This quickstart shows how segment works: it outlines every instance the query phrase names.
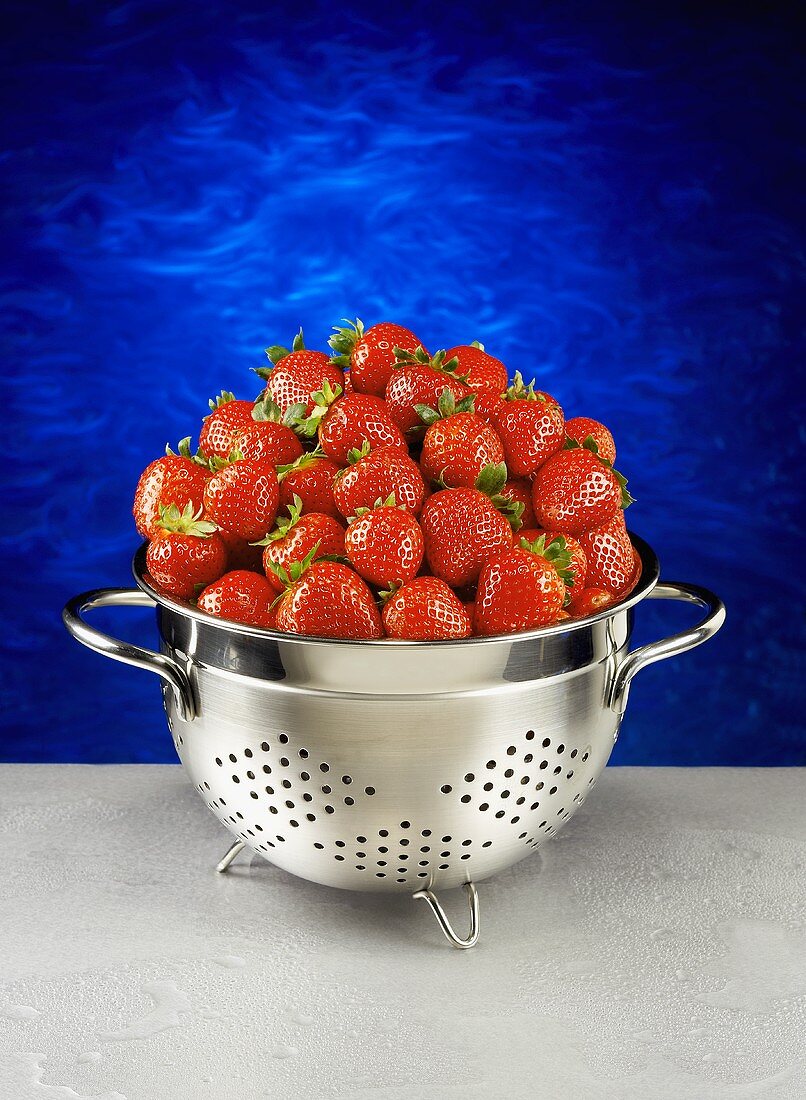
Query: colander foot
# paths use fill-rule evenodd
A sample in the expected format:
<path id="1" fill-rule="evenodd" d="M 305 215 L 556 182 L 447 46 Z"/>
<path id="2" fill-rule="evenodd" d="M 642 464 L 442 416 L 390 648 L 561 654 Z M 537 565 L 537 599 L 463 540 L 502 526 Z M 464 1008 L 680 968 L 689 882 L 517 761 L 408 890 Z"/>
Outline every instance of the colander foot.
<path id="1" fill-rule="evenodd" d="M 425 889 L 416 892 L 412 895 L 414 899 L 422 899 L 426 901 L 434 914 L 444 935 L 452 945 L 458 949 L 468 949 L 473 947 L 477 942 L 479 935 L 479 904 L 477 891 L 474 882 L 464 883 L 463 888 L 467 894 L 470 913 L 470 929 L 468 937 L 463 939 L 454 931 L 437 897 L 432 891 Z"/>
<path id="2" fill-rule="evenodd" d="M 221 860 L 216 864 L 216 871 L 224 874 L 246 845 L 244 841 L 236 841 L 229 849 Z"/>

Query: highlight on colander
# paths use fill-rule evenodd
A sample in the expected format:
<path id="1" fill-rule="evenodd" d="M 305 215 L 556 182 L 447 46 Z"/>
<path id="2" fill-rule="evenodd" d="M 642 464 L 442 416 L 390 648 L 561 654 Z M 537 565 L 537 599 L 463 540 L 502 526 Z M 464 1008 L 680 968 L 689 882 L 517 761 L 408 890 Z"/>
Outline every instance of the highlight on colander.
<path id="1" fill-rule="evenodd" d="M 563 394 L 546 392 L 523 364 L 506 364 L 479 341 L 438 350 L 402 324 L 357 319 L 334 326 L 327 351 L 307 349 L 302 329 L 290 343 L 268 346 L 266 362 L 227 381 L 248 399 L 224 389 L 189 435 L 142 471 L 134 495 L 134 521 L 142 542 L 133 559 L 134 588 L 103 588 L 77 595 L 64 609 L 64 624 L 75 639 L 102 655 L 158 674 L 172 743 L 194 789 L 232 837 L 215 870 L 224 874 L 241 853 L 254 854 L 299 877 L 340 889 L 407 894 L 426 903 L 448 941 L 457 948 L 473 948 L 480 933 L 479 883 L 530 856 L 553 839 L 591 794 L 618 737 L 633 677 L 645 667 L 696 647 L 719 631 L 726 614 L 720 598 L 693 583 L 662 579 L 655 551 L 641 537 L 641 502 L 632 499 L 613 436 L 595 408 L 566 408 Z M 93 608 L 153 606 L 157 638 L 153 649 L 116 639 L 86 621 Z M 633 622 L 647 600 L 691 604 L 691 625 L 660 640 L 633 645 Z M 448 920 L 439 896 L 461 886 L 467 895 L 467 925 Z"/>

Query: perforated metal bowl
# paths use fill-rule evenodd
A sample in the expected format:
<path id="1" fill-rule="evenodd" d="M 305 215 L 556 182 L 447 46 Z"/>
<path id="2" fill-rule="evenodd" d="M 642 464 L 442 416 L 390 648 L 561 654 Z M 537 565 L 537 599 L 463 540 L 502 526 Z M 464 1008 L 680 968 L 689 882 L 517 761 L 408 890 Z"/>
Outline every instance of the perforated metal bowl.
<path id="1" fill-rule="evenodd" d="M 407 891 L 428 901 L 452 943 L 470 947 L 478 933 L 478 903 L 472 884 L 524 858 L 557 832 L 583 802 L 608 759 L 618 731 L 632 677 L 643 666 L 701 644 L 718 630 L 724 619 L 724 606 L 711 592 L 688 585 L 658 582 L 658 562 L 649 545 L 632 535 L 643 568 L 640 581 L 625 603 L 588 618 L 517 635 L 436 643 L 383 641 L 351 643 L 281 634 L 225 622 L 165 597 L 148 584 L 143 547 L 133 560 L 137 590 L 108 589 L 82 594 L 68 604 L 63 615 L 69 631 L 82 643 L 113 658 L 153 670 L 162 678 L 165 709 L 178 755 L 204 802 L 237 839 L 219 868 L 223 869 L 244 845 L 292 873 L 323 884 L 355 890 Z M 628 652 L 634 607 L 645 598 L 688 600 L 707 609 L 706 617 L 691 630 Z M 85 624 L 80 615 L 103 604 L 156 604 L 160 654 L 114 640 Z M 471 935 L 460 938 L 447 924 L 434 891 L 465 884 L 471 897 Z"/>

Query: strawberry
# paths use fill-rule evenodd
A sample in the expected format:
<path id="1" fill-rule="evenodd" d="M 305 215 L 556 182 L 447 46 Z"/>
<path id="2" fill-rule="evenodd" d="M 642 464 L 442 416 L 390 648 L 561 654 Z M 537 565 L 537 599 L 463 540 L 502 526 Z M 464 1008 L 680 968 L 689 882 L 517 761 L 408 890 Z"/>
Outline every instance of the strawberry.
<path id="1" fill-rule="evenodd" d="M 447 487 L 473 487 L 482 470 L 487 466 L 501 464 L 505 458 L 502 444 L 492 427 L 472 413 L 474 394 L 457 403 L 451 389 L 445 388 L 439 398 L 436 409 L 420 404 L 415 407 L 423 422 L 428 425 L 423 442 L 420 463 L 424 476 L 434 482 Z"/>
<path id="2" fill-rule="evenodd" d="M 429 357 L 422 347 L 418 347 L 413 354 L 400 349 L 395 367 L 385 392 L 385 400 L 392 418 L 402 432 L 409 433 L 422 429 L 422 423 L 416 409 L 417 404 L 435 406 L 446 386 L 458 401 L 473 392 L 453 371 L 458 365 L 457 359 L 446 361 L 446 352 L 438 351 L 435 356 Z"/>
<path id="3" fill-rule="evenodd" d="M 248 541 L 254 541 L 262 537 L 273 524 L 278 509 L 279 495 L 278 479 L 273 464 L 247 459 L 236 459 L 212 476 L 207 484 L 204 496 L 204 506 L 206 515 L 223 529 Z"/>
<path id="4" fill-rule="evenodd" d="M 368 394 L 354 393 L 349 396 L 341 396 L 341 388 L 332 389 L 326 382 L 324 388 L 314 395 L 314 408 L 310 415 L 298 422 L 298 430 L 303 434 L 312 436 L 318 433 L 319 445 L 327 456 L 342 465 L 346 464 L 351 451 L 361 448 L 365 441 L 372 447 L 391 446 L 407 454 L 407 445 L 402 433 L 393 421 L 383 400 Z"/>
<path id="5" fill-rule="evenodd" d="M 219 535 L 225 545 L 227 552 L 227 571 L 246 570 L 261 573 L 263 572 L 263 547 L 253 545 L 238 536 L 219 529 Z"/>
<path id="6" fill-rule="evenodd" d="M 250 420 L 234 435 L 233 444 L 245 458 L 269 462 L 273 465 L 287 465 L 292 463 L 303 454 L 303 447 L 299 439 L 287 422 L 279 407 L 270 397 L 264 396 L 251 407 Z"/>
<path id="7" fill-rule="evenodd" d="M 385 499 L 394 492 L 399 507 L 405 508 L 414 515 L 419 514 L 425 494 L 425 485 L 419 467 L 409 456 L 398 449 L 387 447 L 371 450 L 366 441 L 361 450 L 351 451 L 348 455 L 349 465 L 336 476 L 333 486 L 333 496 L 340 512 L 345 518 L 355 514 L 359 508 L 369 508 L 378 499 Z"/>
<path id="8" fill-rule="evenodd" d="M 275 615 L 271 606 L 276 597 L 276 593 L 263 574 L 236 569 L 227 573 L 202 591 L 197 602 L 199 609 L 214 616 L 245 624 L 271 629 L 275 628 Z"/>
<path id="9" fill-rule="evenodd" d="M 223 391 L 218 397 L 209 401 L 211 412 L 203 421 L 199 437 L 199 447 L 204 456 L 226 458 L 234 448 L 236 437 L 245 429 L 253 424 L 252 413 L 253 407 L 252 402 L 235 399 L 231 392 Z"/>
<path id="10" fill-rule="evenodd" d="M 265 394 L 274 401 L 284 415 L 291 411 L 303 416 L 311 412 L 314 406 L 313 395 L 327 385 L 343 388 L 344 378 L 342 370 L 324 353 L 305 349 L 303 336 L 301 328 L 292 345 L 292 351 L 280 345 L 266 349 L 266 354 L 273 364 L 273 368 L 257 368 L 255 372 L 266 382 Z"/>
<path id="11" fill-rule="evenodd" d="M 532 503 L 532 492 L 531 485 L 526 479 L 516 478 L 508 478 L 500 492 L 502 496 L 512 501 L 523 505 L 523 510 L 520 516 L 522 528 L 535 528 L 537 524 Z M 524 537 L 526 531 L 519 531 L 520 537 Z"/>
<path id="12" fill-rule="evenodd" d="M 190 457 L 189 437 L 179 444 L 180 454 L 174 454 L 168 447 L 166 455 L 149 464 L 139 478 L 134 497 L 133 514 L 138 532 L 144 538 L 152 538 L 157 536 L 161 509 L 174 504 L 181 513 L 190 505 L 194 514 L 203 506 L 205 488 L 210 472 Z"/>
<path id="13" fill-rule="evenodd" d="M 503 444 L 507 466 L 511 476 L 526 477 L 535 473 L 545 461 L 562 448 L 565 439 L 563 413 L 559 405 L 548 395 L 535 391 L 533 385 L 524 386 L 522 378 L 517 372 L 513 385 L 506 392 L 506 399 L 493 419 L 493 424 Z"/>
<path id="14" fill-rule="evenodd" d="M 387 637 L 421 641 L 433 641 L 466 638 L 472 633 L 472 621 L 471 616 L 451 588 L 442 580 L 435 577 L 421 576 L 402 586 L 386 600 L 382 615 Z"/>
<path id="15" fill-rule="evenodd" d="M 383 502 L 378 501 L 372 509 L 359 509 L 357 515 L 350 520 L 344 539 L 344 552 L 357 573 L 371 584 L 381 588 L 403 584 L 413 579 L 421 564 L 424 552 L 423 534 L 415 518 L 404 509 L 396 506 L 394 493 Z"/>
<path id="16" fill-rule="evenodd" d="M 591 587 L 582 589 L 571 597 L 567 610 L 571 618 L 581 618 L 598 612 L 606 608 L 615 601 L 614 595 L 606 589 Z"/>
<path id="17" fill-rule="evenodd" d="M 590 587 L 607 589 L 617 596 L 623 595 L 629 587 L 635 574 L 636 558 L 625 524 L 623 511 L 618 511 L 609 522 L 597 528 L 587 531 L 580 536 L 580 541 L 588 562 L 587 582 Z"/>
<path id="18" fill-rule="evenodd" d="M 565 422 L 565 432 L 567 437 L 582 446 L 588 437 L 592 438 L 596 443 L 599 455 L 612 465 L 615 461 L 616 455 L 615 443 L 612 434 L 606 426 L 598 421 L 585 417 L 575 417 Z"/>
<path id="19" fill-rule="evenodd" d="M 383 629 L 380 615 L 371 591 L 363 579 L 347 566 L 331 561 L 313 562 L 314 548 L 302 562 L 296 562 L 287 570 L 277 566 L 278 575 L 287 588 L 276 605 L 276 621 L 278 630 L 318 637 L 330 637 L 348 640 L 366 640 L 383 637 Z"/>
<path id="20" fill-rule="evenodd" d="M 181 513 L 175 504 L 161 508 L 158 534 L 148 547 L 146 558 L 149 574 L 162 589 L 181 599 L 188 599 L 195 595 L 198 586 L 203 587 L 218 578 L 225 571 L 227 564 L 226 548 L 214 524 L 202 520 L 200 511 L 194 513 L 190 503 Z"/>
<path id="21" fill-rule="evenodd" d="M 288 570 L 292 563 L 303 560 L 314 547 L 318 547 L 316 557 L 327 555 L 345 555 L 345 531 L 339 522 L 330 515 L 310 512 L 302 515 L 302 500 L 297 496 L 289 507 L 289 518 L 281 517 L 272 531 L 257 545 L 263 547 L 263 566 L 269 583 L 279 592 L 283 592 L 283 586 L 272 566 L 278 565 Z"/>
<path id="22" fill-rule="evenodd" d="M 540 539 L 532 545 L 526 544 L 496 553 L 488 558 L 480 573 L 474 620 L 475 632 L 480 635 L 508 634 L 531 629 L 556 621 L 562 609 L 566 594 L 566 587 L 562 575 L 569 562 L 568 553 L 557 548 L 545 548 L 544 540 Z"/>
<path id="23" fill-rule="evenodd" d="M 513 540 L 511 524 L 518 524 L 517 507 L 497 495 L 497 489 L 504 485 L 507 470 L 502 463 L 500 467 L 487 467 L 476 484 L 483 488 L 462 488 L 441 490 L 430 497 L 423 507 L 421 521 L 428 564 L 434 575 L 457 587 L 475 583 L 485 561 L 495 552 L 511 548 Z M 511 522 L 498 508 L 510 507 L 512 515 Z"/>
<path id="24" fill-rule="evenodd" d="M 506 403 L 504 397 L 491 390 L 475 391 L 473 411 L 478 416 L 494 427 L 496 417 L 504 408 Z"/>
<path id="25" fill-rule="evenodd" d="M 334 479 L 341 469 L 318 449 L 311 452 L 306 452 L 291 464 L 278 467 L 277 472 L 280 484 L 279 502 L 281 507 L 287 509 L 294 503 L 296 496 L 302 500 L 302 514 L 312 512 L 330 515 L 338 519 L 340 514 L 334 499 Z"/>
<path id="26" fill-rule="evenodd" d="M 462 345 L 446 350 L 446 360 L 457 359 L 458 365 L 456 372 L 473 391 L 488 391 L 497 395 L 503 394 L 508 385 L 508 370 L 500 360 L 486 353 L 483 343 L 475 342 L 468 346 Z"/>
<path id="27" fill-rule="evenodd" d="M 582 447 L 568 439 L 566 447 L 551 458 L 539 470 L 533 484 L 533 505 L 538 522 L 545 528 L 576 536 L 608 523 L 620 509 L 628 506 L 633 501 L 626 489 L 626 480 L 597 454 L 595 441 L 587 440 Z"/>
<path id="28" fill-rule="evenodd" d="M 399 348 L 413 353 L 420 344 L 419 339 L 409 330 L 399 325 L 385 322 L 374 325 L 365 330 L 360 318 L 353 322 L 345 321 L 346 328 L 336 328 L 328 343 L 337 354 L 332 361 L 345 370 L 349 367 L 349 376 L 354 391 L 382 397 L 395 366 L 395 349 Z"/>

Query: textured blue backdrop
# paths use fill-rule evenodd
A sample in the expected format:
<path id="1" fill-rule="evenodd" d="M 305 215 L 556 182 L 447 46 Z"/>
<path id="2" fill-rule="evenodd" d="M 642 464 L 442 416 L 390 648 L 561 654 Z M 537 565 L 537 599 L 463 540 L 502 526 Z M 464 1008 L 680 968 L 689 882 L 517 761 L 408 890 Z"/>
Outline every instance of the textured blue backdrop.
<path id="1" fill-rule="evenodd" d="M 697 581 L 720 591 L 729 606 L 728 624 L 716 641 L 692 654 L 641 673 L 615 757 L 620 763 L 805 763 L 802 716 L 803 626 L 798 574 L 803 422 L 796 381 L 804 347 L 797 308 L 803 285 L 796 64 L 788 16 L 691 7 L 669 17 L 623 6 L 411 5 L 396 15 L 319 7 L 133 2 L 5 6 L 2 302 L 5 394 L 2 546 L 4 727 L 0 759 L 152 761 L 173 759 L 154 678 L 104 661 L 67 639 L 58 617 L 65 598 L 84 588 L 125 582 L 136 538 L 128 509 L 137 474 L 165 443 L 197 429 L 208 396 L 224 387 L 251 396 L 262 348 L 303 326 L 315 346 L 342 315 L 410 322 L 432 347 L 476 339 L 560 397 L 569 414 L 593 414 L 611 424 L 636 498 L 630 524 L 656 546 L 667 577 Z M 642 637 L 657 636 L 692 615 L 684 609 L 658 605 L 640 610 Z M 141 612 L 122 612 L 99 621 L 145 639 L 154 629 Z"/>

